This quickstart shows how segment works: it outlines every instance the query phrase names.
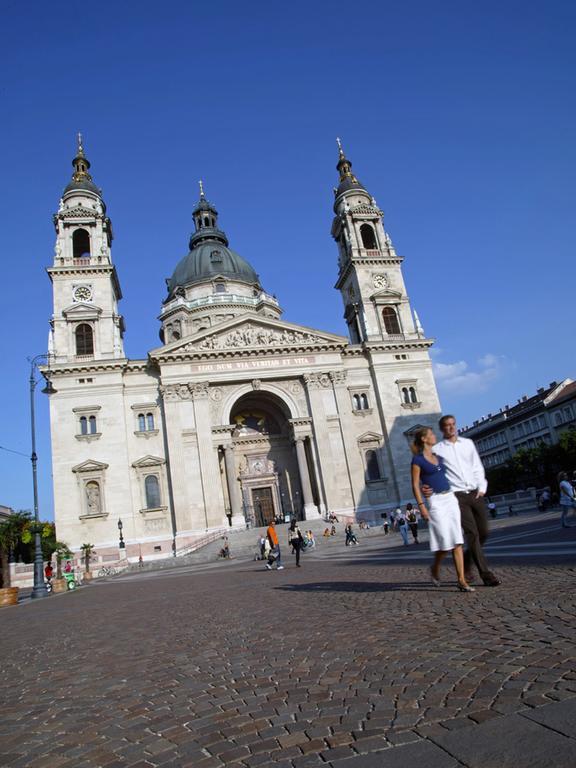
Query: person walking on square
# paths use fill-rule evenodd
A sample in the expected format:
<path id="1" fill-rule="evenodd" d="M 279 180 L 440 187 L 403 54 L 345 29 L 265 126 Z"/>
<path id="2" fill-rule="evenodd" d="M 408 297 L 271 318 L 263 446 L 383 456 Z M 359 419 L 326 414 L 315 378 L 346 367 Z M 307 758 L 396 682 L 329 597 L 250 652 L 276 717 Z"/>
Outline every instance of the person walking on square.
<path id="1" fill-rule="evenodd" d="M 439 422 L 439 427 L 444 438 L 434 445 L 433 453 L 443 459 L 449 484 L 457 499 L 460 509 L 462 526 L 467 546 L 464 556 L 465 573 L 467 581 L 473 581 L 471 567 L 475 565 L 485 586 L 495 587 L 501 584 L 500 579 L 490 570 L 483 546 L 488 536 L 488 520 L 486 502 L 484 497 L 487 489 L 487 483 L 483 466 L 473 441 L 458 435 L 456 420 L 453 415 L 443 415 Z M 423 486 L 424 496 L 429 496 L 429 489 Z"/>
<path id="2" fill-rule="evenodd" d="M 558 475 L 558 480 L 560 493 L 561 519 L 561 527 L 564 528 L 574 527 L 574 524 L 567 524 L 566 519 L 572 509 L 573 514 L 576 513 L 576 494 L 566 472 L 560 472 Z"/>
<path id="3" fill-rule="evenodd" d="M 436 442 L 436 437 L 432 429 L 424 427 L 417 430 L 414 435 L 412 465 L 411 469 L 413 493 L 417 501 L 419 510 L 423 518 L 429 521 L 430 548 L 435 555 L 431 571 L 432 580 L 435 586 L 440 586 L 440 565 L 446 553 L 451 550 L 458 580 L 458 589 L 463 592 L 475 592 L 474 588 L 468 585 L 465 575 L 462 545 L 464 540 L 461 525 L 459 505 L 455 495 L 450 489 L 444 459 L 434 454 L 432 449 Z M 427 485 L 431 492 L 428 498 L 430 507 L 428 511 L 422 496 L 422 485 Z"/>
<path id="4" fill-rule="evenodd" d="M 276 570 L 282 570 L 283 566 L 281 563 L 281 552 L 277 533 L 275 527 L 275 522 L 273 519 L 269 525 L 267 531 L 267 538 L 270 544 L 270 551 L 266 565 L 266 569 L 271 570 L 274 563 L 276 563 Z"/>
<path id="5" fill-rule="evenodd" d="M 406 509 L 406 519 L 412 535 L 415 544 L 419 544 L 418 537 L 418 523 L 417 516 L 412 503 L 408 503 Z"/>
<path id="6" fill-rule="evenodd" d="M 292 520 L 290 524 L 288 535 L 289 543 L 292 547 L 295 553 L 296 559 L 296 567 L 300 567 L 300 557 L 303 540 L 303 537 L 296 520 Z"/>
<path id="7" fill-rule="evenodd" d="M 400 509 L 400 515 L 397 520 L 398 529 L 401 535 L 403 542 L 404 547 L 409 545 L 408 538 L 408 523 L 405 514 Z"/>

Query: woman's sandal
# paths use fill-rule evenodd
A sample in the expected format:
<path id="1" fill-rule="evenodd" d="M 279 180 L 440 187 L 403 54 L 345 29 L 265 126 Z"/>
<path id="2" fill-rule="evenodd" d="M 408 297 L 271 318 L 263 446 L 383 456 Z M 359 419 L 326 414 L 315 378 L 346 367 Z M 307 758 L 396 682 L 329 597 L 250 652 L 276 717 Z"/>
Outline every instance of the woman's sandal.
<path id="1" fill-rule="evenodd" d="M 439 587 L 441 584 L 441 582 L 439 578 L 435 577 L 433 569 L 431 567 L 430 572 L 430 574 L 432 582 L 432 583 L 435 587 Z"/>
<path id="2" fill-rule="evenodd" d="M 458 583 L 458 590 L 461 592 L 469 593 L 477 591 L 475 589 L 475 588 L 469 585 L 465 585 Z"/>

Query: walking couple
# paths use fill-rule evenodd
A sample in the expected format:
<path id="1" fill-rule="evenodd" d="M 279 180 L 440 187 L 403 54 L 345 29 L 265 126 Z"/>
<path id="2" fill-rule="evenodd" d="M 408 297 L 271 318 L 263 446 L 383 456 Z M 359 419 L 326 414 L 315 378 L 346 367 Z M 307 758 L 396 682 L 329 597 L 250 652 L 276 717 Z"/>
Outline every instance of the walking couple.
<path id="1" fill-rule="evenodd" d="M 485 586 L 498 586 L 501 582 L 490 570 L 483 549 L 488 534 L 487 511 L 485 499 L 487 484 L 483 467 L 473 442 L 458 435 L 455 418 L 451 415 L 444 415 L 438 423 L 444 439 L 438 443 L 432 428 L 422 427 L 414 433 L 412 468 L 412 482 L 414 495 L 423 518 L 429 521 L 430 548 L 436 555 L 431 569 L 432 581 L 437 587 L 440 583 L 440 565 L 445 554 L 451 550 L 457 574 L 459 591 L 474 592 L 475 588 L 469 585 L 473 578 L 471 567 L 475 565 Z M 466 537 L 467 550 L 464 555 L 462 547 Z M 428 501 L 428 508 L 423 498 L 423 494 Z"/>

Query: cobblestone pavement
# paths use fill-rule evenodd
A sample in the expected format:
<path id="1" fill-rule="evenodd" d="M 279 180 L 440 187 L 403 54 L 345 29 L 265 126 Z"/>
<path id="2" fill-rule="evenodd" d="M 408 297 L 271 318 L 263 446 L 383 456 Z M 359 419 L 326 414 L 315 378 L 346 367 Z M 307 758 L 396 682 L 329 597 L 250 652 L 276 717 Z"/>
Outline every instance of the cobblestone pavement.
<path id="1" fill-rule="evenodd" d="M 279 767 L 388 768 L 422 765 L 430 768 L 576 765 L 576 620 L 575 573 L 576 529 L 562 532 L 542 522 L 520 527 L 516 534 L 493 544 L 498 571 L 505 583 L 497 589 L 479 587 L 475 594 L 458 594 L 450 567 L 440 589 L 429 584 L 425 547 L 382 549 L 377 539 L 368 546 L 305 558 L 299 570 L 285 549 L 285 571 L 266 572 L 260 563 L 227 563 L 219 568 L 131 575 L 93 584 L 73 592 L 2 610 L 0 652 L 1 679 L 0 766 L 36 768 L 153 768 Z"/>

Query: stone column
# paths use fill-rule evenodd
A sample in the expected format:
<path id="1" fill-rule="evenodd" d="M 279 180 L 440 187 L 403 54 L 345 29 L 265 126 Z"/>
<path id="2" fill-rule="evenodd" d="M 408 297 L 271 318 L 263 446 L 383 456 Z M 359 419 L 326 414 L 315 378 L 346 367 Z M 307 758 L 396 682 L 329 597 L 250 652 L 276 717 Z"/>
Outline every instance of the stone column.
<path id="1" fill-rule="evenodd" d="M 229 497 L 230 501 L 232 518 L 232 526 L 236 528 L 244 528 L 246 523 L 243 513 L 241 497 L 236 475 L 236 470 L 234 449 L 234 445 L 225 445 L 223 448 L 224 452 L 226 473 Z"/>
<path id="2" fill-rule="evenodd" d="M 304 513 L 307 519 L 318 517 L 319 513 L 313 499 L 312 491 L 307 460 L 303 437 L 296 437 L 295 440 L 297 459 L 301 485 L 302 489 L 304 506 Z"/>
<path id="3" fill-rule="evenodd" d="M 206 520 L 208 530 L 224 527 L 227 523 L 225 515 L 223 493 L 219 468 L 217 447 L 214 446 L 208 396 L 208 382 L 189 384 L 193 399 L 197 433 L 201 476 L 204 497 Z"/>

